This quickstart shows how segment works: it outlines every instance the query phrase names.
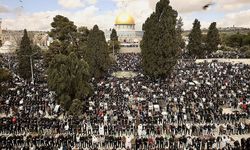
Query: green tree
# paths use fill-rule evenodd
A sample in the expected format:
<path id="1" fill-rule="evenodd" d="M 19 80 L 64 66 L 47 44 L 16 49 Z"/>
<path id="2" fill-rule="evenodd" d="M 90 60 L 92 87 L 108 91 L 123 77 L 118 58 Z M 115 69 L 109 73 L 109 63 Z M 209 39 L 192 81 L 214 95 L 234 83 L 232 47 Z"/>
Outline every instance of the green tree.
<path id="1" fill-rule="evenodd" d="M 185 42 L 182 36 L 183 31 L 184 31 L 182 27 L 183 27 L 183 22 L 181 16 L 177 21 L 176 28 L 177 40 L 179 47 L 180 50 L 185 48 Z"/>
<path id="2" fill-rule="evenodd" d="M 238 48 L 239 48 L 243 46 L 243 43 L 244 35 L 240 34 L 241 33 L 238 33 L 231 35 L 226 38 L 226 45 L 231 47 Z"/>
<path id="3" fill-rule="evenodd" d="M 196 57 L 200 58 L 204 56 L 204 50 L 202 48 L 202 33 L 200 27 L 201 27 L 200 23 L 196 18 L 193 24 L 193 27 L 190 34 L 189 35 L 189 42 L 187 46 L 187 48 L 189 51 L 190 56 L 195 57 Z"/>
<path id="4" fill-rule="evenodd" d="M 226 41 L 228 37 L 228 34 L 224 33 L 221 33 L 220 31 L 220 37 L 221 39 L 220 40 L 222 45 L 226 45 Z"/>
<path id="5" fill-rule="evenodd" d="M 248 34 L 244 34 L 236 33 L 237 34 L 228 35 L 224 37 L 224 44 L 226 44 L 228 46 L 235 48 L 240 48 L 244 46 L 250 46 L 250 36 L 248 32 Z"/>
<path id="6" fill-rule="evenodd" d="M 87 42 L 87 50 L 85 58 L 90 67 L 90 74 L 94 77 L 98 78 L 102 77 L 109 67 L 111 63 L 111 60 L 109 56 L 108 49 L 108 45 L 105 39 L 104 32 L 100 30 L 99 29 L 97 25 L 95 25 L 92 30 L 90 30 Z"/>
<path id="7" fill-rule="evenodd" d="M 82 101 L 78 100 L 80 99 L 77 99 L 73 100 L 73 102 L 69 109 L 69 114 L 75 116 L 73 117 L 78 117 L 82 115 L 83 109 L 83 105 Z"/>
<path id="8" fill-rule="evenodd" d="M 48 67 L 49 65 L 49 64 L 55 56 L 55 55 L 60 54 L 68 54 L 68 52 L 65 52 L 68 50 L 64 49 L 64 48 L 61 44 L 61 42 L 56 40 L 57 41 L 53 41 L 49 46 L 48 52 L 47 50 L 44 55 L 45 55 L 45 66 Z M 63 51 L 64 53 L 61 52 Z"/>
<path id="9" fill-rule="evenodd" d="M 250 50 L 250 46 L 244 46 L 239 49 L 240 51 L 240 52 L 244 53 Z"/>
<path id="10" fill-rule="evenodd" d="M 41 59 L 41 57 L 43 54 L 42 50 L 38 45 L 34 45 L 33 43 L 32 48 L 33 54 L 35 54 L 33 58 L 36 59 Z"/>
<path id="11" fill-rule="evenodd" d="M 50 32 L 49 31 L 49 36 L 56 40 L 63 42 L 68 43 L 72 42 L 72 38 L 71 36 L 77 32 L 77 27 L 73 24 L 75 23 L 71 21 L 66 17 L 59 15 L 58 15 L 53 18 L 53 22 L 51 24 L 52 28 Z"/>
<path id="12" fill-rule="evenodd" d="M 84 27 L 79 27 L 78 29 L 79 37 L 79 41 L 82 41 L 87 42 L 87 38 L 89 34 L 89 32 L 88 28 L 83 26 Z"/>
<path id="13" fill-rule="evenodd" d="M 0 58 L 0 89 L 1 93 L 0 91 L 0 96 L 4 94 L 7 88 L 4 84 L 5 82 L 10 80 L 11 78 L 11 72 L 8 70 L 4 68 L 2 68 L 3 62 L 2 58 L 1 60 Z"/>
<path id="14" fill-rule="evenodd" d="M 73 100 L 76 99 L 82 100 L 91 94 L 92 91 L 90 86 L 88 82 L 90 77 L 89 74 L 89 67 L 87 63 L 83 60 L 79 59 L 76 54 L 72 52 L 68 56 L 61 54 L 55 55 L 55 57 L 50 64 L 50 65 L 47 72 L 48 74 L 48 84 L 51 90 L 55 91 L 57 95 L 58 102 L 62 105 L 64 109 L 69 110 Z"/>
<path id="15" fill-rule="evenodd" d="M 86 55 L 87 45 L 87 41 L 89 33 L 89 31 L 87 27 L 79 27 L 76 35 L 76 44 L 77 48 L 76 46 L 75 51 L 80 58 L 84 58 L 85 53 Z"/>
<path id="16" fill-rule="evenodd" d="M 216 26 L 216 22 L 213 22 L 209 27 L 209 29 L 207 35 L 205 46 L 208 54 L 212 54 L 210 53 L 215 52 L 218 50 L 218 46 L 221 42 L 220 41 L 220 37 L 219 32 Z"/>
<path id="17" fill-rule="evenodd" d="M 244 53 L 246 57 L 246 58 L 250 58 L 250 50 L 249 50 Z"/>
<path id="18" fill-rule="evenodd" d="M 238 50 L 246 56 L 246 58 L 250 58 L 250 46 L 245 45 L 245 46 L 242 47 Z"/>
<path id="19" fill-rule="evenodd" d="M 166 77 L 170 73 L 177 62 L 178 54 L 178 46 L 176 28 L 176 20 L 178 13 L 174 10 L 172 8 L 169 4 L 169 0 L 160 0 L 156 6 L 156 11 L 152 13 L 150 17 L 146 21 L 143 25 L 143 29 L 144 33 L 143 38 L 141 42 L 142 58 L 142 66 L 145 73 L 150 76 L 154 78 L 162 77 Z"/>
<path id="20" fill-rule="evenodd" d="M 115 29 L 112 29 L 111 35 L 110 36 L 110 40 L 113 41 L 118 41 L 118 37 L 117 33 Z"/>
<path id="21" fill-rule="evenodd" d="M 25 79 L 30 79 L 31 77 L 31 70 L 30 57 L 32 54 L 33 53 L 30 39 L 29 39 L 26 28 L 24 31 L 24 34 L 21 41 L 20 47 L 17 51 L 18 65 L 18 71 L 21 77 Z"/>
<path id="22" fill-rule="evenodd" d="M 75 44 L 76 42 L 77 28 L 72 21 L 71 21 L 66 17 L 59 15 L 58 15 L 53 18 L 53 22 L 51 24 L 52 28 L 48 35 L 52 38 L 53 38 L 53 42 L 50 44 L 49 49 L 46 53 L 45 56 L 46 57 L 45 60 L 46 66 L 48 66 L 50 62 L 54 57 L 54 56 L 58 54 L 62 54 L 69 55 L 73 50 L 73 44 L 76 48 L 77 45 Z"/>
<path id="23" fill-rule="evenodd" d="M 202 43 L 206 43 L 207 38 L 207 34 L 202 34 L 202 41 L 201 39 Z"/>
<path id="24" fill-rule="evenodd" d="M 0 92 L 1 90 L 0 95 L 4 94 L 7 88 L 6 85 L 4 85 L 5 82 L 10 80 L 11 78 L 11 72 L 8 70 L 1 68 L 0 69 Z"/>
<path id="25" fill-rule="evenodd" d="M 222 45 L 220 49 L 220 50 L 225 51 L 234 51 L 235 49 L 231 47 L 224 45 Z"/>
<path id="26" fill-rule="evenodd" d="M 50 37 L 52 37 L 54 41 L 50 46 L 48 51 L 46 54 L 46 60 L 48 68 L 47 72 L 48 76 L 48 84 L 51 90 L 55 91 L 57 95 L 58 102 L 62 105 L 64 109 L 68 111 L 73 102 L 74 99 L 84 100 L 88 96 L 92 93 L 92 89 L 88 82 L 90 77 L 89 70 L 89 66 L 83 58 L 86 54 L 87 42 L 89 31 L 86 27 L 81 27 L 77 28 L 72 21 L 71 21 L 66 17 L 57 15 L 52 23 L 51 22 L 52 29 L 49 33 Z"/>
<path id="27" fill-rule="evenodd" d="M 114 48 L 114 52 L 117 53 L 118 53 L 118 52 L 120 48 L 120 44 L 118 40 L 118 36 L 116 30 L 114 29 L 113 28 L 110 36 L 109 49 L 110 51 L 108 52 L 112 53 L 113 52 L 113 48 Z"/>
<path id="28" fill-rule="evenodd" d="M 244 43 L 241 43 L 245 46 L 246 45 L 250 46 L 250 33 L 246 34 L 248 35 L 245 35 L 242 42 Z"/>

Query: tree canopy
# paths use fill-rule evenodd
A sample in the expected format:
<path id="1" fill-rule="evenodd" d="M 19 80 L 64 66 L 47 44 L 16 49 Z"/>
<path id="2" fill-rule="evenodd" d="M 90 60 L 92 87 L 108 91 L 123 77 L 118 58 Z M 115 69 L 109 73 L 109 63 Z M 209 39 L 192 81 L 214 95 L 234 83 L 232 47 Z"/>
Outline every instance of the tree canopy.
<path id="1" fill-rule="evenodd" d="M 239 48 L 245 46 L 250 46 L 250 34 L 243 34 L 238 33 L 230 35 L 225 35 L 224 38 L 225 44 L 228 46 L 235 48 Z"/>
<path id="2" fill-rule="evenodd" d="M 120 48 L 120 44 L 118 40 L 118 36 L 116 30 L 114 29 L 113 28 L 110 36 L 109 48 L 109 52 L 112 53 L 113 51 L 113 47 L 115 52 L 116 54 L 118 52 Z"/>
<path id="3" fill-rule="evenodd" d="M 182 36 L 183 31 L 184 31 L 182 27 L 183 27 L 183 22 L 181 16 L 177 21 L 176 28 L 177 40 L 179 48 L 179 51 L 185 48 L 185 42 Z"/>
<path id="4" fill-rule="evenodd" d="M 69 109 L 69 114 L 75 117 L 78 117 L 82 115 L 83 109 L 83 102 L 78 99 L 74 99 L 76 100 L 73 100 L 72 104 Z"/>
<path id="5" fill-rule="evenodd" d="M 189 52 L 190 56 L 195 57 L 196 57 L 200 58 L 204 56 L 205 52 L 202 48 L 202 33 L 200 28 L 201 28 L 200 22 L 196 19 L 195 20 L 193 24 L 193 27 L 189 35 L 189 42 L 187 46 L 187 48 Z"/>
<path id="6" fill-rule="evenodd" d="M 118 41 L 118 37 L 117 33 L 115 29 L 112 29 L 111 35 L 110 36 L 110 40 L 113 41 Z"/>
<path id="7" fill-rule="evenodd" d="M 76 99 L 82 100 L 87 96 L 91 94 L 91 88 L 89 84 L 88 85 L 89 77 L 89 68 L 88 64 L 84 61 L 79 59 L 76 54 L 72 52 L 69 56 L 68 56 L 61 54 L 55 55 L 55 57 L 50 64 L 50 65 L 48 69 L 48 84 L 51 89 L 56 92 L 58 100 L 58 101 L 67 111 L 71 105 L 73 100 Z"/>
<path id="8" fill-rule="evenodd" d="M 77 47 L 75 51 L 76 51 L 77 55 L 82 58 L 84 58 L 85 53 L 86 55 L 87 45 L 87 41 L 89 33 L 89 31 L 87 27 L 80 27 L 79 26 L 78 31 L 76 35 L 76 43 Z"/>
<path id="9" fill-rule="evenodd" d="M 51 90 L 55 91 L 57 95 L 57 99 L 60 104 L 68 111 L 73 102 L 74 99 L 78 99 L 82 101 L 89 95 L 92 93 L 92 89 L 89 83 L 90 76 L 89 72 L 90 68 L 86 61 L 83 59 L 86 54 L 87 46 L 87 42 L 89 31 L 86 27 L 81 27 L 77 28 L 72 21 L 71 21 L 66 17 L 57 15 L 51 24 L 52 28 L 49 34 L 54 40 L 50 46 L 48 51 L 46 55 L 47 63 L 49 67 L 47 71 L 48 75 L 48 84 Z M 80 109 L 75 111 L 81 111 Z"/>
<path id="10" fill-rule="evenodd" d="M 0 95 L 4 93 L 6 90 L 6 86 L 5 88 L 4 82 L 5 82 L 11 79 L 11 72 L 9 70 L 2 68 L 0 68 L 0 92 L 1 90 Z"/>
<path id="11" fill-rule="evenodd" d="M 76 27 L 72 21 L 71 21 L 66 17 L 59 15 L 58 15 L 53 18 L 53 22 L 51 24 L 52 28 L 50 32 L 49 31 L 49 36 L 53 38 L 54 40 L 58 40 L 62 42 L 65 42 L 70 43 L 72 41 L 72 37 L 75 32 L 77 32 L 77 25 Z"/>
<path id="12" fill-rule="evenodd" d="M 160 0 L 156 6 L 156 11 L 152 13 L 150 17 L 146 21 L 143 25 L 143 29 L 144 33 L 143 38 L 141 42 L 142 58 L 142 66 L 145 73 L 150 76 L 155 78 L 167 76 L 171 71 L 177 62 L 178 54 L 178 46 L 176 28 L 176 20 L 178 13 L 174 10 L 172 8 L 169 4 L 169 0 Z"/>
<path id="13" fill-rule="evenodd" d="M 51 24 L 52 28 L 48 35 L 52 38 L 53 38 L 53 42 L 50 44 L 49 49 L 46 53 L 46 58 L 45 63 L 46 61 L 46 66 L 48 66 L 53 57 L 58 54 L 63 54 L 67 55 L 71 53 L 73 50 L 73 45 L 75 44 L 77 31 L 77 26 L 75 26 L 73 22 L 68 19 L 69 18 L 59 15 L 58 15 L 53 18 L 53 22 Z"/>
<path id="14" fill-rule="evenodd" d="M 94 77 L 98 78 L 102 77 L 109 67 L 111 63 L 111 60 L 109 56 L 108 49 L 108 45 L 105 38 L 104 33 L 103 31 L 99 30 L 98 26 L 96 25 L 95 25 L 92 30 L 90 30 L 87 42 L 87 50 L 85 58 L 90 67 L 90 74 Z"/>
<path id="15" fill-rule="evenodd" d="M 30 58 L 33 52 L 31 42 L 28 36 L 27 31 L 25 28 L 24 33 L 24 34 L 21 41 L 20 47 L 17 51 L 18 65 L 18 71 L 21 77 L 25 79 L 30 79 L 31 77 L 31 65 Z"/>
<path id="16" fill-rule="evenodd" d="M 205 46 L 208 54 L 212 54 L 210 53 L 215 52 L 218 50 L 218 46 L 221 42 L 220 41 L 220 37 L 219 32 L 216 26 L 216 22 L 213 22 L 209 27 L 208 33 L 207 34 Z"/>

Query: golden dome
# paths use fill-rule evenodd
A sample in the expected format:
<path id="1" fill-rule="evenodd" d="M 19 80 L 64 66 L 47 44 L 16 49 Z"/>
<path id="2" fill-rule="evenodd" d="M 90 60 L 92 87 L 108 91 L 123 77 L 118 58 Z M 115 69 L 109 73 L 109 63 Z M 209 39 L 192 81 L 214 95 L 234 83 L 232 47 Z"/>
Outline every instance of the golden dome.
<path id="1" fill-rule="evenodd" d="M 115 23 L 115 25 L 135 25 L 135 22 L 133 17 L 127 13 L 123 13 L 119 14 L 116 18 Z"/>

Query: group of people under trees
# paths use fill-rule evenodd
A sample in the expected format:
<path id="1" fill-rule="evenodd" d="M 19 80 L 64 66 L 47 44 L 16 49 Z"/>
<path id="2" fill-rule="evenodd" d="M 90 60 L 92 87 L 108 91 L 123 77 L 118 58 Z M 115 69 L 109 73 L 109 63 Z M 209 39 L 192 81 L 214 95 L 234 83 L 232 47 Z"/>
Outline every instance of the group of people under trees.
<path id="1" fill-rule="evenodd" d="M 0 149 L 7 149 L 96 149 L 100 148 L 109 149 L 247 149 L 250 145 L 250 138 L 246 136 L 250 134 L 250 125 L 248 121 L 250 113 L 249 98 L 250 66 L 245 64 L 239 64 L 215 62 L 210 62 L 196 63 L 193 61 L 179 61 L 170 76 L 164 79 L 152 80 L 143 74 L 140 64 L 141 58 L 140 54 L 118 54 L 117 62 L 101 80 L 91 79 L 93 87 L 93 95 L 84 101 L 82 115 L 77 117 L 69 116 L 56 102 L 55 98 L 55 93 L 49 90 L 45 81 L 36 73 L 34 79 L 41 82 L 34 84 L 34 85 L 26 82 L 17 75 L 13 73 L 13 80 L 7 83 L 10 88 L 0 99 L 0 110 L 1 114 L 0 121 Z M 118 78 L 111 75 L 115 71 L 135 71 L 139 74 L 133 78 Z M 231 108 L 235 112 L 227 113 L 223 112 L 223 107 Z M 35 65 L 36 69 L 43 70 L 41 65 Z M 243 137 L 236 140 L 232 138 L 236 135 Z"/>

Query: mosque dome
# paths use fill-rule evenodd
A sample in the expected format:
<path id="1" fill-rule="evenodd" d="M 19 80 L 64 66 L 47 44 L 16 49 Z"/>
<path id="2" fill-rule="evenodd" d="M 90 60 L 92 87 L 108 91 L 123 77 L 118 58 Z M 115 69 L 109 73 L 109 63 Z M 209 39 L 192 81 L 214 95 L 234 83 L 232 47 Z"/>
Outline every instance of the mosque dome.
<path id="1" fill-rule="evenodd" d="M 123 13 L 119 14 L 116 18 L 115 23 L 115 25 L 135 25 L 135 22 L 133 17 L 127 13 Z"/>

